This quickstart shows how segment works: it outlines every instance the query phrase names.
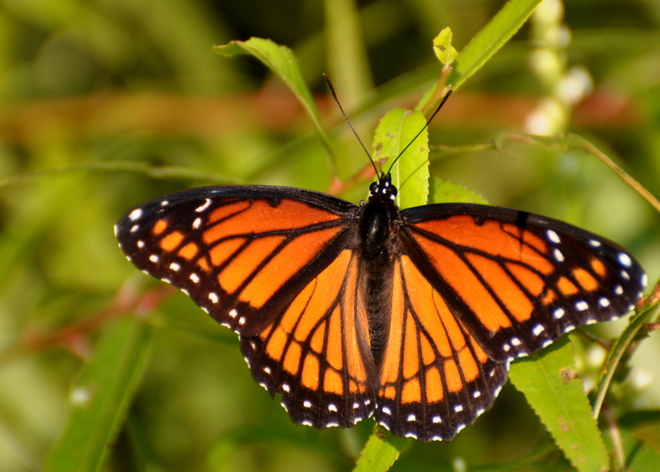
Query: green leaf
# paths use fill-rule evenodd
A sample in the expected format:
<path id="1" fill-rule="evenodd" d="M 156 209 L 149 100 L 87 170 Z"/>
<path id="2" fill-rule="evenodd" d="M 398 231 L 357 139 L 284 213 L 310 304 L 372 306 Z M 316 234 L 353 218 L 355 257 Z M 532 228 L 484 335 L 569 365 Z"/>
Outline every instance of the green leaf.
<path id="1" fill-rule="evenodd" d="M 455 183 L 433 176 L 430 181 L 429 203 L 467 203 L 488 204 L 488 202 L 481 196 Z"/>
<path id="2" fill-rule="evenodd" d="M 453 63 L 458 55 L 457 50 L 452 46 L 453 34 L 452 29 L 446 26 L 433 40 L 434 51 L 439 61 L 445 65 Z"/>
<path id="3" fill-rule="evenodd" d="M 312 95 L 304 80 L 296 58 L 292 51 L 288 47 L 279 45 L 270 40 L 253 37 L 246 41 L 232 41 L 225 45 L 214 46 L 213 50 L 220 54 L 231 57 L 241 54 L 250 54 L 259 60 L 277 75 L 289 88 L 297 98 L 310 118 L 328 153 L 332 155 L 329 140 L 321 124 L 320 116 Z"/>
<path id="4" fill-rule="evenodd" d="M 149 342 L 149 329 L 135 318 L 123 320 L 106 333 L 99 343 L 93 356 L 83 368 L 77 380 L 73 383 L 70 394 L 70 413 L 69 420 L 64 432 L 51 451 L 47 459 L 43 471 L 48 472 L 87 472 L 100 470 L 112 444 L 122 425 L 128 408 L 140 381 Z"/>
<path id="5" fill-rule="evenodd" d="M 583 390 L 582 382 L 576 374 L 576 367 L 569 341 L 565 336 L 548 348 L 535 355 L 517 361 L 512 364 L 510 372 L 510 379 L 513 385 L 525 395 L 527 400 L 553 437 L 556 443 L 573 465 L 581 472 L 601 472 L 608 469 L 609 461 L 607 451 L 597 424 L 592 415 L 590 403 Z"/>
<path id="6" fill-rule="evenodd" d="M 392 182 L 398 190 L 397 203 L 400 208 L 407 208 L 426 204 L 428 195 L 429 163 L 428 159 L 429 155 L 428 132 L 425 128 L 426 121 L 422 113 L 403 109 L 394 109 L 387 113 L 381 120 L 374 135 L 372 156 L 378 163 L 385 173 L 392 164 L 392 160 L 401 155 L 401 158 L 396 160 L 391 168 Z"/>
<path id="7" fill-rule="evenodd" d="M 486 26 L 482 28 L 479 32 L 461 52 L 454 62 L 454 69 L 449 78 L 448 83 L 456 90 L 470 77 L 480 69 L 522 26 L 532 13 L 541 0 L 511 0 L 496 14 Z"/>
<path id="8" fill-rule="evenodd" d="M 403 438 L 396 437 L 380 425 L 376 425 L 375 429 L 363 449 L 354 469 L 354 472 L 383 472 L 389 470 L 396 460 L 397 460 L 407 441 Z"/>

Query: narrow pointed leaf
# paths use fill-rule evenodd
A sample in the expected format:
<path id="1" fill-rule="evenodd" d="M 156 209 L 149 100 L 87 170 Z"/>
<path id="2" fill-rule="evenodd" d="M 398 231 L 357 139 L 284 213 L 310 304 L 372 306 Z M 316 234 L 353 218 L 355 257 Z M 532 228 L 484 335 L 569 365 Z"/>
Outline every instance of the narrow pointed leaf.
<path id="1" fill-rule="evenodd" d="M 67 426 L 46 460 L 43 472 L 87 472 L 100 470 L 109 452 L 110 447 L 120 429 L 139 382 L 145 361 L 148 347 L 148 328 L 141 322 L 135 319 L 124 319 L 101 339 L 93 356 L 83 368 L 78 379 L 74 381 L 70 394 L 70 414 Z"/>

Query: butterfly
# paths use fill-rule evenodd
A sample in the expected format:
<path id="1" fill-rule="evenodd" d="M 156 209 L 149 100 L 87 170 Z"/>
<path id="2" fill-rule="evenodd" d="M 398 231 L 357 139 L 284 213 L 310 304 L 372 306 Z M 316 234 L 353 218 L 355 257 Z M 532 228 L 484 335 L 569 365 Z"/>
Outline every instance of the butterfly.
<path id="1" fill-rule="evenodd" d="M 114 232 L 126 256 L 137 268 L 181 289 L 216 321 L 238 333 L 241 351 L 254 377 L 273 397 L 277 392 L 293 422 L 321 429 L 334 426 L 347 428 L 370 416 L 397 436 L 448 441 L 490 407 L 505 382 L 510 360 L 536 352 L 578 326 L 616 319 L 632 310 L 647 282 L 640 264 L 619 245 L 584 230 L 556 220 L 516 210 L 475 204 L 432 204 L 400 210 L 394 202 L 397 192 L 389 173 L 382 173 L 370 188 L 368 200 L 357 205 L 334 196 L 297 188 L 266 186 L 221 186 L 194 188 L 150 200 L 129 211 L 117 224 Z"/>

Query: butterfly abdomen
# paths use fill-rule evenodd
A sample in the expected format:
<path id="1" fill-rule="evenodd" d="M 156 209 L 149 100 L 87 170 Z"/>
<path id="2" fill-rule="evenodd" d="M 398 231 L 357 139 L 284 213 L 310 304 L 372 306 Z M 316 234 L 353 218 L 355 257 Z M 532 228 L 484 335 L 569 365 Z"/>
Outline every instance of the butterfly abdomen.
<path id="1" fill-rule="evenodd" d="M 392 238 L 395 218 L 399 215 L 398 209 L 389 198 L 385 199 L 377 196 L 371 198 L 369 202 L 364 205 L 360 223 L 360 242 L 362 246 L 360 266 L 360 277 L 364 282 L 365 299 L 366 303 L 371 351 L 373 356 L 375 365 L 379 367 L 388 338 L 389 322 L 391 316 L 393 262 L 394 258 Z"/>

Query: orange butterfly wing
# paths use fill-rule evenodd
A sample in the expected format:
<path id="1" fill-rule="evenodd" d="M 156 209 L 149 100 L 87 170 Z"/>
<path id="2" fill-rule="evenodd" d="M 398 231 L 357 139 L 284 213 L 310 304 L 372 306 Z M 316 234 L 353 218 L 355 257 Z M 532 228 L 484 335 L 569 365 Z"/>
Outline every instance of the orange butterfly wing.
<path id="1" fill-rule="evenodd" d="M 449 440 L 490 406 L 506 379 L 509 360 L 537 351 L 575 327 L 616 318 L 632 310 L 646 284 L 646 276 L 637 262 L 618 245 L 580 229 L 558 221 L 518 211 L 488 206 L 460 204 L 440 204 L 403 210 L 398 226 L 389 339 L 381 367 L 375 419 L 400 436 L 408 436 L 424 440 Z"/>
<path id="2" fill-rule="evenodd" d="M 294 422 L 322 428 L 332 426 L 348 427 L 372 414 L 375 371 L 369 345 L 365 305 L 358 287 L 357 231 L 351 224 L 359 207 L 331 196 L 299 189 L 252 186 L 197 188 L 172 194 L 146 202 L 127 214 L 116 227 L 117 239 L 133 264 L 147 273 L 179 287 L 216 320 L 240 335 L 242 352 L 255 378 L 271 394 L 282 393 L 282 402 Z"/>
<path id="3" fill-rule="evenodd" d="M 408 256 L 404 254 L 395 262 L 394 271 L 392 309 L 389 339 L 381 367 L 375 419 L 399 436 L 410 436 L 423 441 L 438 440 L 450 440 L 464 427 L 472 423 L 477 416 L 489 408 L 507 379 L 507 367 L 490 359 L 460 321 L 449 308 L 440 294 L 422 274 Z"/>
<path id="4" fill-rule="evenodd" d="M 318 193 L 291 188 L 253 187 L 202 187 L 172 194 L 146 202 L 130 212 L 120 221 L 115 230 L 121 247 L 127 254 L 130 261 L 145 272 L 180 288 L 216 320 L 241 335 L 254 336 L 266 328 L 286 307 L 303 287 L 338 255 L 345 246 L 350 230 L 345 219 L 358 207 L 338 199 L 319 201 Z"/>
<path id="5" fill-rule="evenodd" d="M 442 296 L 447 304 L 492 360 L 504 361 L 535 352 L 577 326 L 615 319 L 631 311 L 646 285 L 646 275 L 638 262 L 617 244 L 566 223 L 524 212 L 490 206 L 461 204 L 438 204 L 403 211 L 404 224 L 401 238 L 414 263 Z"/>
<path id="6" fill-rule="evenodd" d="M 367 317 L 358 279 L 360 274 L 356 252 L 346 249 L 299 293 L 287 310 L 275 319 L 272 324 L 256 337 L 242 339 L 241 344 L 246 361 L 252 368 L 255 379 L 271 393 L 282 393 L 282 403 L 295 423 L 322 428 L 333 426 L 349 427 L 371 415 L 373 408 L 375 370 L 368 340 Z"/>

